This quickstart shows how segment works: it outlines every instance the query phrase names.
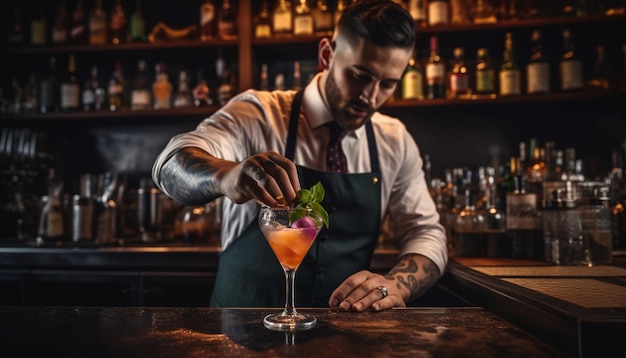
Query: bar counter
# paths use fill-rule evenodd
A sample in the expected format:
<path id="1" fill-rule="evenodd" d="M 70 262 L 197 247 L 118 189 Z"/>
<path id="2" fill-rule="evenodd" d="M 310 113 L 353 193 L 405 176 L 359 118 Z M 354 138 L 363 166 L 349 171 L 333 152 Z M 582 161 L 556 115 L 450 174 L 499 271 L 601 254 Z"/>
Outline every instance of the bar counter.
<path id="1" fill-rule="evenodd" d="M 346 312 L 330 309 L 298 309 L 316 315 L 318 322 L 314 328 L 294 334 L 270 331 L 263 326 L 262 318 L 276 309 L 151 308 L 128 307 L 116 308 L 83 307 L 0 307 L 0 349 L 4 357 L 60 356 L 65 357 L 284 357 L 523 357 L 564 357 L 564 354 L 497 316 L 481 308 L 417 308 L 395 309 L 379 312 Z"/>

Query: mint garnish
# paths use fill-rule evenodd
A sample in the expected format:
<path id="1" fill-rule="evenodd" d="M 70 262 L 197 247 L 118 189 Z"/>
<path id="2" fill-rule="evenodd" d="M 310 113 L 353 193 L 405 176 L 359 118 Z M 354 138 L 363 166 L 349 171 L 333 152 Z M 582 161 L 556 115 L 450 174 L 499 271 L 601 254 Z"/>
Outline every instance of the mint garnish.
<path id="1" fill-rule="evenodd" d="M 321 203 L 325 195 L 325 190 L 321 182 L 318 182 L 309 189 L 302 189 L 298 190 L 297 195 L 298 199 L 290 215 L 290 221 L 293 222 L 308 215 L 310 217 L 319 225 L 324 224 L 327 228 L 329 225 L 329 220 L 327 212 L 320 203 Z"/>

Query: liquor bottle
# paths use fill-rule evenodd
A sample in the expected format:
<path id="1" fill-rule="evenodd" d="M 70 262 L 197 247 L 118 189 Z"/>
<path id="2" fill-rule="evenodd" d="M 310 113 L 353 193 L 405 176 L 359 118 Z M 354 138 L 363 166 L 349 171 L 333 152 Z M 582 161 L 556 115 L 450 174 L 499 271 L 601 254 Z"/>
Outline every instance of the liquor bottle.
<path id="1" fill-rule="evenodd" d="M 204 0 L 201 4 L 199 9 L 200 15 L 200 39 L 203 41 L 208 41 L 213 39 L 216 35 L 216 9 L 213 0 Z"/>
<path id="2" fill-rule="evenodd" d="M 160 110 L 161 109 L 167 109 L 171 108 L 171 104 L 172 86 L 165 68 L 165 64 L 161 62 L 155 66 L 156 79 L 152 85 L 152 90 L 154 101 L 154 109 Z"/>
<path id="3" fill-rule="evenodd" d="M 30 23 L 30 41 L 31 45 L 39 46 L 47 44 L 47 20 L 45 10 L 43 3 L 41 0 L 38 4 L 35 17 L 33 17 Z"/>
<path id="4" fill-rule="evenodd" d="M 492 24 L 497 23 L 496 11 L 494 7 L 489 3 L 484 0 L 477 0 L 475 6 L 473 10 L 473 24 Z"/>
<path id="5" fill-rule="evenodd" d="M 49 169 L 48 178 L 48 194 L 42 198 L 43 205 L 39 216 L 38 241 L 43 242 L 48 242 L 59 241 L 65 239 L 66 231 L 65 218 L 66 214 L 62 205 L 62 198 L 63 185 L 61 180 L 57 177 L 55 169 Z"/>
<path id="6" fill-rule="evenodd" d="M 269 81 L 268 66 L 266 62 L 261 65 L 261 69 L 259 83 L 259 89 L 265 91 L 269 90 Z"/>
<path id="7" fill-rule="evenodd" d="M 316 36 L 328 36 L 332 35 L 333 29 L 333 16 L 329 6 L 327 0 L 317 0 L 316 6 L 310 10 L 313 16 L 314 22 L 314 31 Z"/>
<path id="8" fill-rule="evenodd" d="M 475 74 L 475 89 L 476 93 L 479 97 L 484 96 L 491 98 L 495 98 L 496 94 L 495 72 L 490 59 L 487 48 L 482 47 L 477 50 L 477 54 Z"/>
<path id="9" fill-rule="evenodd" d="M 51 43 L 55 45 L 65 45 L 68 41 L 68 34 L 69 30 L 68 17 L 66 7 L 66 0 L 59 0 L 57 12 L 52 26 L 51 37 Z"/>
<path id="10" fill-rule="evenodd" d="M 76 62 L 74 53 L 68 56 L 67 78 L 60 84 L 60 102 L 61 110 L 66 111 L 74 111 L 80 109 L 80 98 L 81 94 L 80 90 L 80 86 L 77 80 L 76 73 Z"/>
<path id="11" fill-rule="evenodd" d="M 483 229 L 484 241 L 486 247 L 485 254 L 488 257 L 506 258 L 511 256 L 511 243 L 506 232 L 506 212 L 498 207 L 497 185 L 495 175 L 495 168 L 489 166 L 486 170 L 486 178 L 487 184 L 485 189 L 486 201 L 486 205 L 480 212 L 484 218 L 485 222 Z"/>
<path id="12" fill-rule="evenodd" d="M 605 46 L 601 44 L 596 47 L 596 58 L 592 70 L 591 74 L 585 84 L 588 89 L 595 90 L 605 91 L 610 90 L 611 86 L 611 82 L 610 77 L 611 73 L 609 65 L 605 55 Z"/>
<path id="13" fill-rule="evenodd" d="M 301 62 L 297 60 L 293 62 L 293 85 L 292 89 L 296 90 L 296 91 L 301 89 L 302 87 L 301 70 L 300 63 Z"/>
<path id="14" fill-rule="evenodd" d="M 529 141 L 529 153 L 530 157 L 527 165 L 524 169 L 526 178 L 526 191 L 530 193 L 536 193 L 538 205 L 543 204 L 543 191 L 544 183 L 547 177 L 546 153 L 544 148 L 540 147 L 538 138 L 531 138 Z"/>
<path id="15" fill-rule="evenodd" d="M 444 26 L 450 24 L 449 13 L 449 1 L 445 0 L 432 0 L 428 2 L 428 26 Z"/>
<path id="16" fill-rule="evenodd" d="M 141 0 L 136 0 L 135 6 L 135 10 L 131 16 L 130 23 L 130 39 L 134 42 L 145 42 L 146 40 L 145 19 L 143 15 L 142 5 Z"/>
<path id="17" fill-rule="evenodd" d="M 564 29 L 562 34 L 563 36 L 563 48 L 561 60 L 559 64 L 560 74 L 560 87 L 562 91 L 578 90 L 583 88 L 583 65 L 576 52 L 574 46 L 571 33 L 568 29 Z"/>
<path id="18" fill-rule="evenodd" d="M 526 179 L 520 161 L 519 157 L 512 157 L 510 163 L 510 169 L 512 178 L 514 178 L 514 190 L 506 195 L 506 218 L 507 236 L 510 237 L 512 248 L 511 257 L 519 259 L 542 259 L 544 246 L 540 224 L 540 217 L 538 211 L 536 194 L 526 192 Z"/>
<path id="19" fill-rule="evenodd" d="M 52 56 L 49 59 L 49 66 L 46 74 L 40 79 L 39 88 L 39 98 L 40 112 L 44 114 L 58 111 L 59 97 L 59 86 L 57 78 L 56 57 Z"/>
<path id="20" fill-rule="evenodd" d="M 416 59 L 417 56 L 413 56 L 415 57 L 410 58 L 408 65 L 402 77 L 401 86 L 401 99 L 417 99 L 421 100 L 424 99 L 423 90 L 423 75 L 420 64 Z"/>
<path id="21" fill-rule="evenodd" d="M 77 0 L 74 9 L 72 13 L 72 19 L 69 32 L 69 42 L 73 44 L 87 44 L 87 32 L 86 19 L 82 0 Z"/>
<path id="22" fill-rule="evenodd" d="M 193 105 L 187 72 L 188 71 L 182 70 L 179 72 L 177 89 L 173 95 L 173 108 L 179 108 L 190 107 Z"/>
<path id="23" fill-rule="evenodd" d="M 448 76 L 449 98 L 463 98 L 468 96 L 471 92 L 469 82 L 469 73 L 464 58 L 464 47 L 456 47 L 453 51 L 453 56 L 454 56 Z"/>
<path id="24" fill-rule="evenodd" d="M 84 111 L 99 111 L 104 108 L 105 94 L 105 90 L 101 83 L 98 66 L 94 65 L 91 70 L 90 78 L 86 82 L 83 87 L 82 92 L 82 102 Z"/>
<path id="25" fill-rule="evenodd" d="M 408 11 L 418 27 L 425 27 L 427 24 L 427 9 L 426 0 L 409 0 L 407 7 Z"/>
<path id="26" fill-rule="evenodd" d="M 23 92 L 23 96 L 21 108 L 23 113 L 36 113 L 39 109 L 39 92 L 39 80 L 35 74 L 31 73 L 28 77 L 28 79 L 24 86 Z"/>
<path id="27" fill-rule="evenodd" d="M 464 204 L 460 211 L 457 213 L 453 227 L 454 234 L 457 244 L 456 251 L 456 255 L 462 257 L 482 257 L 486 256 L 486 245 L 484 241 L 485 238 L 483 234 L 485 223 L 485 219 L 481 211 L 477 210 L 473 202 L 473 199 L 469 189 L 464 189 Z"/>
<path id="28" fill-rule="evenodd" d="M 505 41 L 503 57 L 503 61 L 500 67 L 499 76 L 499 95 L 502 96 L 521 95 L 521 72 L 515 60 L 513 42 L 511 33 L 507 32 L 505 36 Z"/>
<path id="29" fill-rule="evenodd" d="M 213 100 L 211 97 L 211 93 L 203 72 L 202 70 L 198 70 L 197 77 L 197 85 L 193 88 L 192 93 L 194 101 L 194 105 L 197 107 L 201 107 L 208 106 L 213 104 Z"/>
<path id="30" fill-rule="evenodd" d="M 532 46 L 530 60 L 527 64 L 526 68 L 527 80 L 527 94 L 541 94 L 550 92 L 550 65 L 543 51 L 543 44 L 541 32 L 535 29 L 532 33 Z"/>
<path id="31" fill-rule="evenodd" d="M 114 65 L 114 70 L 109 81 L 108 88 L 108 106 L 111 111 L 117 111 L 125 107 L 124 94 L 126 90 L 126 82 L 123 75 L 121 62 L 117 61 Z"/>
<path id="32" fill-rule="evenodd" d="M 254 22 L 254 36 L 257 38 L 267 38 L 271 37 L 273 33 L 272 24 L 270 17 L 269 7 L 268 0 L 264 0 L 261 4 L 261 8 L 259 12 L 255 15 Z"/>
<path id="33" fill-rule="evenodd" d="M 445 98 L 445 78 L 446 72 L 445 65 L 439 54 L 438 36 L 431 36 L 430 41 L 430 54 L 425 67 L 426 72 L 427 94 L 427 98 L 431 99 L 440 98 Z"/>
<path id="34" fill-rule="evenodd" d="M 23 24 L 21 9 L 16 3 L 13 8 L 13 13 L 12 22 L 9 29 L 6 39 L 7 44 L 12 47 L 18 47 L 24 44 L 25 40 L 25 36 Z"/>
<path id="35" fill-rule="evenodd" d="M 306 0 L 297 0 L 298 2 L 294 9 L 293 20 L 293 35 L 306 35 L 311 36 L 314 32 L 314 21 L 313 16 L 309 7 Z"/>
<path id="36" fill-rule="evenodd" d="M 130 95 L 130 102 L 131 110 L 147 110 L 152 109 L 152 94 L 150 80 L 147 71 L 147 65 L 145 60 L 141 59 L 138 63 L 137 72 L 133 80 Z"/>
<path id="37" fill-rule="evenodd" d="M 220 85 L 218 86 L 216 95 L 218 104 L 221 106 L 225 105 L 233 96 L 235 91 L 233 78 L 229 68 L 221 52 L 218 52 L 218 56 L 215 63 L 216 69 L 216 75 L 220 81 Z"/>
<path id="38" fill-rule="evenodd" d="M 116 0 L 110 14 L 109 32 L 110 40 L 109 42 L 115 45 L 122 43 L 127 41 L 128 37 L 128 26 L 127 21 L 126 12 L 121 0 Z"/>
<path id="39" fill-rule="evenodd" d="M 272 13 L 272 17 L 273 29 L 274 34 L 280 36 L 287 36 L 293 34 L 293 17 L 291 9 L 291 2 L 288 0 L 279 0 L 274 9 Z"/>
<path id="40" fill-rule="evenodd" d="M 231 3 L 230 0 L 223 0 L 218 16 L 217 25 L 217 29 L 219 38 L 226 40 L 232 40 L 237 38 L 237 33 L 236 20 L 237 16 L 236 12 Z"/>
<path id="41" fill-rule="evenodd" d="M 463 0 L 450 0 L 450 23 L 456 25 L 468 24 L 470 21 L 469 15 L 470 9 L 467 1 Z"/>
<path id="42" fill-rule="evenodd" d="M 103 6 L 103 0 L 96 0 L 95 5 L 91 8 L 89 16 L 89 43 L 92 45 L 103 45 L 107 43 L 108 37 L 108 31 L 107 16 Z"/>

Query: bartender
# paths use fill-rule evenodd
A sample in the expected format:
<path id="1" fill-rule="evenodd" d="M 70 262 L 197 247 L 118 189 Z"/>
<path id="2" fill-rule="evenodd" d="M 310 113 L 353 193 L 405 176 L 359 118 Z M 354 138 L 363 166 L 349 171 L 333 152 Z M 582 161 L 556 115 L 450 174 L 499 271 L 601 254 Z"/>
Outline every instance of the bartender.
<path id="1" fill-rule="evenodd" d="M 260 91 L 251 89 L 237 95 L 215 113 L 201 122 L 195 130 L 174 136 L 155 161 L 152 174 L 155 182 L 162 191 L 184 205 L 202 205 L 224 195 L 222 246 L 211 305 L 217 307 L 284 307 L 285 290 L 284 273 L 258 226 L 259 202 L 275 208 L 283 199 L 290 203 L 296 201 L 296 191 L 321 181 L 327 193 L 322 204 L 329 212 L 330 226 L 322 230 L 298 270 L 296 278 L 296 307 L 337 307 L 343 310 L 363 311 L 370 309 L 377 311 L 404 306 L 428 290 L 443 275 L 447 261 L 446 236 L 426 183 L 420 151 L 413 138 L 399 119 L 381 114 L 377 110 L 394 92 L 414 51 L 415 41 L 415 24 L 408 11 L 393 1 L 359 1 L 345 9 L 331 38 L 322 38 L 318 45 L 318 59 L 321 69 L 302 90 Z M 394 267 L 384 275 L 368 271 L 383 219 L 387 214 L 392 222 L 399 255 Z"/>

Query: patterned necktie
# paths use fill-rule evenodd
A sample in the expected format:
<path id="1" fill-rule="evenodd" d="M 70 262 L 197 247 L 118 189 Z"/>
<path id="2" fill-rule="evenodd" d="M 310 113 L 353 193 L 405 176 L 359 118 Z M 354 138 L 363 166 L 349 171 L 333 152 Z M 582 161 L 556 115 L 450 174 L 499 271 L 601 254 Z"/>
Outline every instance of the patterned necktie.
<path id="1" fill-rule="evenodd" d="M 347 173 L 347 162 L 346 157 L 341 145 L 341 141 L 348 131 L 341 128 L 337 122 L 333 121 L 326 124 L 330 132 L 330 139 L 327 150 L 327 171 L 335 173 Z"/>

